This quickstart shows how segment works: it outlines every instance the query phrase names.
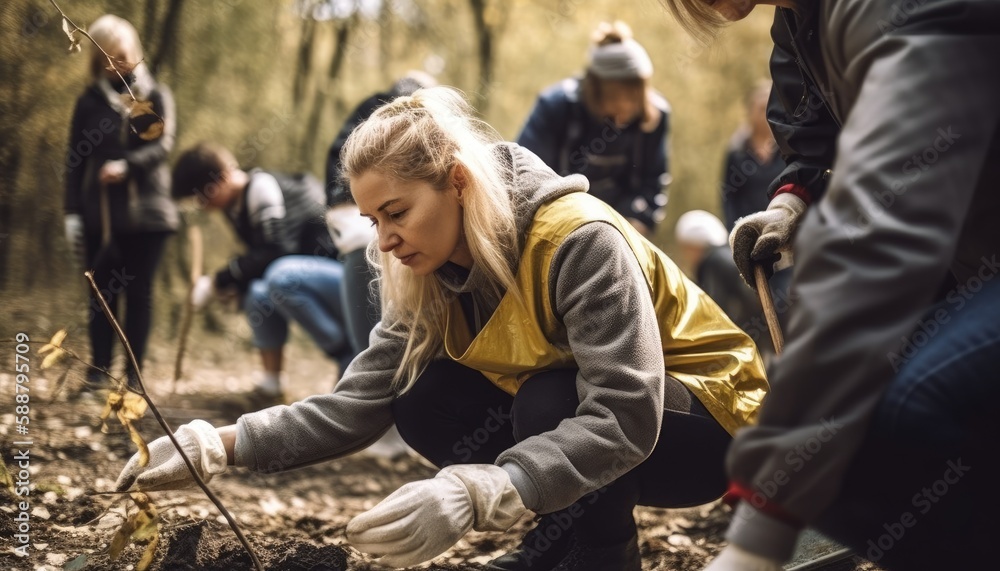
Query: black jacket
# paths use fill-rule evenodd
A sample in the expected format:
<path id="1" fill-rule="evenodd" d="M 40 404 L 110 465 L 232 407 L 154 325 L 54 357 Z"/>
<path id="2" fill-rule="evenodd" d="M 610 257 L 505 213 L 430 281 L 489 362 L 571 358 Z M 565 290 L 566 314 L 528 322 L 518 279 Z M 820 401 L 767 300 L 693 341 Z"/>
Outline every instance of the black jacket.
<path id="1" fill-rule="evenodd" d="M 356 127 L 366 120 L 382 105 L 391 101 L 397 97 L 398 93 L 388 92 L 374 94 L 359 104 L 345 122 L 328 150 L 326 173 L 326 198 L 328 206 L 334 206 L 353 201 L 348 184 L 342 179 L 340 154 L 347 139 Z"/>
<path id="2" fill-rule="evenodd" d="M 322 184 L 311 174 L 287 174 L 255 170 L 250 172 L 250 179 L 239 200 L 225 212 L 236 233 L 247 247 L 246 253 L 231 259 L 227 266 L 218 271 L 215 276 L 215 285 L 220 288 L 234 286 L 241 291 L 245 291 L 250 282 L 262 276 L 272 261 L 284 255 L 295 254 L 336 257 L 337 253 L 323 219 L 325 208 Z M 276 180 L 281 196 L 270 193 Z"/>
<path id="3" fill-rule="evenodd" d="M 656 93 L 654 103 L 662 116 L 652 132 L 644 132 L 637 121 L 623 127 L 602 121 L 590 114 L 581 100 L 579 80 L 570 78 L 542 92 L 517 140 L 519 144 L 529 149 L 560 175 L 583 174 L 590 182 L 590 193 L 606 202 L 626 218 L 635 218 L 652 229 L 662 219 L 666 202 L 665 188 L 669 182 L 667 139 L 669 134 L 670 106 L 664 98 Z"/>
<path id="4" fill-rule="evenodd" d="M 773 86 L 767 109 L 767 118 L 787 166 L 767 191 L 770 198 L 779 187 L 789 183 L 794 183 L 805 187 L 815 203 L 824 194 L 836 153 L 836 142 L 843 119 L 830 104 L 830 90 L 819 42 L 819 8 L 811 3 L 803 3 L 798 15 L 790 9 L 776 8 L 771 34 L 774 44 L 770 64 Z"/>
<path id="5" fill-rule="evenodd" d="M 128 164 L 127 180 L 122 183 L 109 185 L 108 190 L 112 234 L 167 231 L 175 231 L 179 223 L 177 209 L 170 197 L 170 176 L 167 157 L 174 145 L 175 133 L 174 103 L 170 92 L 164 85 L 155 85 L 147 96 L 156 115 L 163 119 L 163 132 L 153 140 L 143 140 L 139 135 L 155 117 L 147 115 L 127 121 L 111 106 L 96 84 L 91 84 L 77 100 L 72 119 L 69 148 L 65 163 L 65 189 L 64 206 L 66 213 L 79 213 L 83 218 L 85 233 L 98 236 L 101 232 L 100 186 L 97 173 L 106 161 L 124 159 Z"/>

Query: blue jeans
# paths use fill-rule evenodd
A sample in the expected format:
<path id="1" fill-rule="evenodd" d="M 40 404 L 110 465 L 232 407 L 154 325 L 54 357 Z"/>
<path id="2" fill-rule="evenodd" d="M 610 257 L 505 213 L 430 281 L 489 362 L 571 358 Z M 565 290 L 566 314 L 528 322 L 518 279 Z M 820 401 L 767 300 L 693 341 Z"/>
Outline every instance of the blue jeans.
<path id="1" fill-rule="evenodd" d="M 353 354 L 344 329 L 341 286 L 343 279 L 343 266 L 336 260 L 319 256 L 291 255 L 279 258 L 270 264 L 262 278 L 252 282 L 244 299 L 244 306 L 253 334 L 255 346 L 261 349 L 278 349 L 287 341 L 289 323 L 294 321 L 300 324 L 324 352 L 332 358 L 349 362 Z"/>
<path id="2" fill-rule="evenodd" d="M 368 348 L 369 338 L 371 332 L 380 317 L 380 309 L 378 300 L 374 298 L 370 289 L 370 283 L 375 277 L 365 258 L 365 248 L 345 254 L 341 257 L 344 269 L 344 274 L 342 290 L 345 318 L 348 334 L 353 351 L 357 354 Z"/>
<path id="3" fill-rule="evenodd" d="M 864 445 L 844 479 L 839 497 L 815 527 L 887 569 L 974 569 L 995 558 L 995 542 L 1000 540 L 1000 460 L 1000 377 L 995 359 L 1000 358 L 1000 276 L 994 275 L 984 280 L 971 279 L 926 313 L 899 355 L 890 355 L 898 372 L 882 399 Z"/>

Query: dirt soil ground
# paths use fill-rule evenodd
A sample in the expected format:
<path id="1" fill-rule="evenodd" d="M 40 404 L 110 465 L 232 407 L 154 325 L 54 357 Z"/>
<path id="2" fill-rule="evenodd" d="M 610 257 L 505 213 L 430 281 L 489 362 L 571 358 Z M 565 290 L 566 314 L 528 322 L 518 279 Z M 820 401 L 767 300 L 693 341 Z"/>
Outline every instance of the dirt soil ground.
<path id="1" fill-rule="evenodd" d="M 110 421 L 108 434 L 100 432 L 98 416 L 104 404 L 96 399 L 67 399 L 65 390 L 49 401 L 56 380 L 66 364 L 38 372 L 37 343 L 32 352 L 30 447 L 32 493 L 30 497 L 31 546 L 28 557 L 17 557 L 9 540 L 16 531 L 14 499 L 7 488 L 0 492 L 0 570 L 135 570 L 146 545 L 131 543 L 116 562 L 109 559 L 109 545 L 132 503 L 117 495 L 100 494 L 111 489 L 115 478 L 135 449 L 121 425 Z M 417 457 L 405 457 L 393 461 L 362 454 L 291 472 L 265 476 L 234 468 L 209 484 L 240 523 L 268 570 L 377 570 L 386 569 L 348 545 L 343 534 L 347 521 L 405 483 L 432 476 L 436 470 Z M 233 409 L 221 405 L 251 386 L 257 362 L 251 350 L 240 344 L 193 343 L 186 361 L 186 379 L 170 392 L 174 347 L 153 342 L 144 372 L 153 397 L 174 427 L 195 418 L 205 418 L 217 426 L 232 422 Z M 160 516 L 159 542 L 151 570 L 250 570 L 250 560 L 215 507 L 197 488 L 193 490 L 150 494 Z M 699 570 L 722 546 L 729 508 L 715 504 L 684 510 L 637 508 L 643 566 L 647 570 Z M 526 516 L 508 534 L 472 533 L 425 569 L 473 570 L 512 547 L 533 522 Z M 303 342 L 290 347 L 287 356 L 291 400 L 332 388 L 336 367 Z M 16 436 L 13 406 L 0 406 L 0 434 L 4 460 L 12 470 Z M 162 434 L 149 414 L 137 425 L 147 442 Z M 0 373 L 0 396 L 14 402 L 14 375 Z M 82 365 L 69 361 L 68 392 L 82 380 Z M 827 570 L 856 571 L 877 569 L 868 563 L 852 561 Z M 81 339 L 68 339 L 66 345 L 84 355 L 86 345 Z M 44 341 L 51 332 L 38 332 L 31 341 Z M 0 344 L 0 350 L 13 350 L 11 344 Z"/>

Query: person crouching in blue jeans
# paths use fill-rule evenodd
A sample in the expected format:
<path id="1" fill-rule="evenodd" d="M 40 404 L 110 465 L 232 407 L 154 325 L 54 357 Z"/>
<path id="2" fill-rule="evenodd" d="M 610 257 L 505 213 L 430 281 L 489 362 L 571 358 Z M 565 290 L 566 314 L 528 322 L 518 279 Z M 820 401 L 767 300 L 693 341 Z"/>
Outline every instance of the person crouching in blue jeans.
<path id="1" fill-rule="evenodd" d="M 246 171 L 239 168 L 231 152 L 222 146 L 203 142 L 184 152 L 175 165 L 173 180 L 174 198 L 195 197 L 201 206 L 222 211 L 247 249 L 246 253 L 233 258 L 212 277 L 204 276 L 197 281 L 192 292 L 192 305 L 199 310 L 222 291 L 234 291 L 241 295 L 255 344 L 260 349 L 264 372 L 254 391 L 271 400 L 280 400 L 283 394 L 282 381 L 283 347 L 287 340 L 290 321 L 299 323 L 327 355 L 338 362 L 342 373 L 354 355 L 345 333 L 341 294 L 343 270 L 323 219 L 326 208 L 324 188 L 319 180 L 308 174 L 291 175 L 257 169 Z"/>

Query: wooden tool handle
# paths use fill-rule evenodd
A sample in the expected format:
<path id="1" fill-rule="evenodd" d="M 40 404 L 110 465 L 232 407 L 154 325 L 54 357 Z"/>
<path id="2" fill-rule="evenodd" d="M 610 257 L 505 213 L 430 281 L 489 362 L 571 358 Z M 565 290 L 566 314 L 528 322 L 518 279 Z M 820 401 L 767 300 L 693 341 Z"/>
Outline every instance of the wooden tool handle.
<path id="1" fill-rule="evenodd" d="M 753 264 L 756 287 L 763 308 L 766 320 L 776 353 L 781 355 L 783 347 L 783 337 L 765 271 L 763 266 L 759 264 Z"/>

